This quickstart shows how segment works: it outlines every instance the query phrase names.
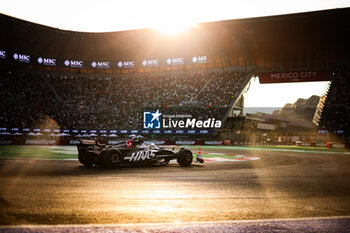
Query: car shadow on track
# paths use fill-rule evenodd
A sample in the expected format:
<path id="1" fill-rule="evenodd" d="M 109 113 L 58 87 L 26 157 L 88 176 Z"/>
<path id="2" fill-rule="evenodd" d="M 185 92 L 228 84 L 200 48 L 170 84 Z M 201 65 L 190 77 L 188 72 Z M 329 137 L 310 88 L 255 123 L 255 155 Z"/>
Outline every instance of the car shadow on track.
<path id="1" fill-rule="evenodd" d="M 0 160 L 0 176 L 4 177 L 19 176 L 78 176 L 82 175 L 105 174 L 114 174 L 137 173 L 147 173 L 151 172 L 155 173 L 160 172 L 179 172 L 197 170 L 202 170 L 206 166 L 202 164 L 194 164 L 188 167 L 182 167 L 176 163 L 171 163 L 167 165 L 151 165 L 135 166 L 125 165 L 115 168 L 106 168 L 98 166 L 87 167 L 82 165 L 77 161 L 42 160 L 30 159 L 12 159 L 10 160 Z"/>
<path id="2" fill-rule="evenodd" d="M 162 171 L 170 169 L 175 170 L 190 170 L 194 168 L 201 168 L 205 166 L 201 164 L 193 164 L 190 166 L 184 167 L 177 164 L 169 164 L 167 165 L 122 165 L 118 167 L 114 168 L 108 168 L 100 166 L 93 166 L 89 167 L 85 166 L 82 165 L 77 167 L 78 170 L 92 172 L 99 172 L 104 171 L 108 172 L 125 171 L 141 171 L 143 170 L 148 171 L 152 170 L 157 171 Z"/>

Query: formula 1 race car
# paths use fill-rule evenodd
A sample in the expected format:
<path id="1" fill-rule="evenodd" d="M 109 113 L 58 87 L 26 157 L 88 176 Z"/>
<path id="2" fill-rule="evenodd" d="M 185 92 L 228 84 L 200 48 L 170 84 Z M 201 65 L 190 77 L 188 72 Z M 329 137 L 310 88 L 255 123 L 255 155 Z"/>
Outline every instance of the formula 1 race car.
<path id="1" fill-rule="evenodd" d="M 91 166 L 96 165 L 113 168 L 118 167 L 122 164 L 129 165 L 167 165 L 170 160 L 176 160 L 180 166 L 190 166 L 193 161 L 193 155 L 191 151 L 181 147 L 179 151 L 175 152 L 174 148 L 171 150 L 159 147 L 153 143 L 148 144 L 135 140 L 124 140 L 115 145 L 110 145 L 100 144 L 96 141 L 92 140 L 81 140 L 79 145 L 77 145 L 78 151 L 78 158 L 80 163 L 86 166 Z M 200 155 L 197 155 L 196 162 L 203 163 L 204 161 Z"/>

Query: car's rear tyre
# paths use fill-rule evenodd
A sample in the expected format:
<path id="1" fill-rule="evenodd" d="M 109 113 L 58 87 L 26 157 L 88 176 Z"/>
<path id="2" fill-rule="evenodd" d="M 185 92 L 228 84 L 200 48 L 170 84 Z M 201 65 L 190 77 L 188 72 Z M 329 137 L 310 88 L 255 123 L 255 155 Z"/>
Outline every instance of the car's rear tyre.
<path id="1" fill-rule="evenodd" d="M 115 168 L 120 166 L 121 160 L 121 155 L 119 151 L 117 150 L 106 150 L 102 155 L 101 160 L 100 162 L 101 166 L 111 168 Z"/>
<path id="2" fill-rule="evenodd" d="M 90 157 L 86 151 L 79 151 L 78 155 L 78 159 L 80 163 L 84 165 L 89 167 L 93 166 L 95 161 L 94 160 L 91 156 Z"/>
<path id="3" fill-rule="evenodd" d="M 191 151 L 185 149 L 178 151 L 177 161 L 180 166 L 190 166 L 193 160 L 193 156 Z"/>

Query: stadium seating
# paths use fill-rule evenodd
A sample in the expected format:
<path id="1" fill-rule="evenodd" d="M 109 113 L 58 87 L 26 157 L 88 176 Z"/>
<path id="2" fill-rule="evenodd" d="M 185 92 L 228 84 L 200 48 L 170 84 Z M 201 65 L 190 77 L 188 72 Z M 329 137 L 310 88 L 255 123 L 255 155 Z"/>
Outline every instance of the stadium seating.
<path id="1" fill-rule="evenodd" d="M 51 73 L 22 73 L 7 71 L 2 71 L 0 85 L 1 102 L 0 106 L 2 127 L 16 127 L 41 128 L 48 125 L 52 122 L 64 129 L 140 129 L 142 125 L 142 108 L 162 108 L 169 113 L 175 109 L 189 113 L 196 117 L 205 117 L 209 115 L 218 119 L 225 115 L 233 101 L 242 90 L 244 84 L 250 76 L 244 72 L 228 72 L 220 73 L 216 72 L 200 74 L 195 73 L 160 75 L 155 74 L 136 77 L 128 76 L 121 77 L 92 75 L 66 75 Z"/>
<path id="2" fill-rule="evenodd" d="M 326 130 L 331 133 L 338 134 L 345 142 L 347 147 L 350 148 L 350 109 L 349 105 L 350 101 L 350 81 L 349 83 L 350 75 L 350 70 L 349 66 L 342 66 L 337 68 L 335 74 L 328 91 L 327 97 L 325 101 L 319 125 L 322 130 Z"/>

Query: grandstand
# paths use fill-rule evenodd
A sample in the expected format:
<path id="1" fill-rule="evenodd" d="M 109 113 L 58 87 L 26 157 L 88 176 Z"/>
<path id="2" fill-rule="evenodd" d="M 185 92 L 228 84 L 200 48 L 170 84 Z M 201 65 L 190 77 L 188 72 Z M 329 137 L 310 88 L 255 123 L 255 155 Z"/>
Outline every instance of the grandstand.
<path id="1" fill-rule="evenodd" d="M 321 111 L 319 119 L 317 123 L 320 127 L 320 133 L 324 134 L 331 133 L 338 135 L 349 145 L 350 139 L 350 105 L 349 107 L 350 99 L 350 84 L 349 80 L 350 76 L 350 70 L 348 66 L 342 66 L 337 69 L 328 91 L 327 95 L 323 101 L 322 111 Z"/>
<path id="2" fill-rule="evenodd" d="M 242 93 L 253 75 L 260 76 L 261 83 L 332 80 L 331 72 L 348 69 L 350 8 L 297 14 L 205 23 L 170 41 L 168 37 L 161 37 L 151 29 L 104 33 L 86 33 L 61 30 L 27 22 L 4 15 L 0 15 L 0 25 L 3 31 L 0 41 L 0 69 L 1 121 L 0 130 L 2 135 L 39 133 L 44 135 L 66 133 L 73 135 L 90 134 L 152 134 L 156 132 L 143 130 L 142 113 L 145 109 L 162 109 L 164 115 L 178 110 L 200 119 L 214 118 L 224 121 L 241 100 Z M 348 92 L 339 90 L 335 85 L 342 85 L 349 78 L 345 70 L 340 76 L 345 78 L 341 81 L 333 81 L 322 115 L 320 126 L 340 133 L 344 138 L 348 138 L 347 117 L 342 118 L 344 122 L 334 126 L 330 111 L 334 98 L 345 100 Z M 194 134 L 217 134 L 219 130 L 207 130 L 190 132 Z M 169 130 L 168 134 L 187 134 L 188 131 L 177 132 Z"/>
<path id="3" fill-rule="evenodd" d="M 193 104 L 198 110 L 198 116 L 211 112 L 218 120 L 227 111 L 242 91 L 244 86 L 251 77 L 248 73 L 235 73 L 231 72 L 198 74 L 196 73 L 160 76 L 116 77 L 101 77 L 72 75 L 68 76 L 43 75 L 30 73 L 2 72 L 1 95 L 4 100 L 1 106 L 3 127 L 12 128 L 38 128 L 49 125 L 53 119 L 61 129 L 94 130 L 111 130 L 115 129 L 140 130 L 142 125 L 140 114 L 143 107 L 162 108 L 174 108 L 190 106 L 193 112 Z"/>

